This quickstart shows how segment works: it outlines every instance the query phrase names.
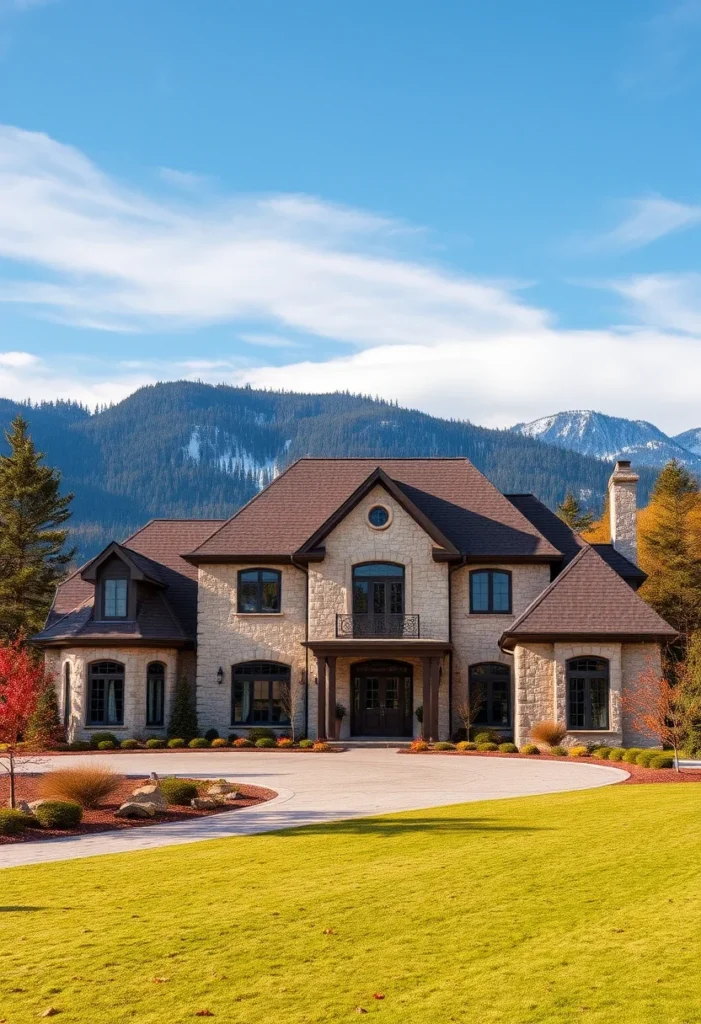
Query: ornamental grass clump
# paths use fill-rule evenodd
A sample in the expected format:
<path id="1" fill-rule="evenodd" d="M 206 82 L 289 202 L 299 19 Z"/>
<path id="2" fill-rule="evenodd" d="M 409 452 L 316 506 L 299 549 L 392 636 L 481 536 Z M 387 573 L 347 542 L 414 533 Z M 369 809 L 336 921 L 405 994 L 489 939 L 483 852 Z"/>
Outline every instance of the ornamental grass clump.
<path id="1" fill-rule="evenodd" d="M 521 747 L 519 752 L 522 754 L 531 755 L 539 755 L 540 751 L 539 747 L 531 743 L 527 743 Z"/>
<path id="2" fill-rule="evenodd" d="M 514 743 L 510 742 L 505 742 L 498 745 L 498 750 L 503 753 L 518 753 L 518 747 Z"/>
<path id="3" fill-rule="evenodd" d="M 318 752 L 328 752 L 332 749 L 329 743 L 325 741 L 315 741 L 312 746 L 313 751 Z"/>
<path id="4" fill-rule="evenodd" d="M 34 814 L 41 827 L 52 829 L 68 829 L 77 827 L 81 822 L 83 814 L 83 807 L 78 802 L 56 801 L 48 801 L 43 803 L 35 809 Z"/>
<path id="5" fill-rule="evenodd" d="M 410 749 L 415 752 L 426 752 L 429 748 L 429 744 L 422 739 L 416 739 L 411 744 Z M 458 747 L 462 746 L 459 743 Z"/>
<path id="6" fill-rule="evenodd" d="M 117 790 L 121 782 L 121 776 L 109 768 L 101 766 L 63 768 L 48 772 L 41 777 L 38 786 L 38 794 L 41 799 L 55 799 L 73 802 L 87 809 L 97 808 L 103 803 Z"/>
<path id="7" fill-rule="evenodd" d="M 169 805 L 184 806 L 189 806 L 192 799 L 196 798 L 198 794 L 197 786 L 193 783 L 186 780 L 174 778 L 166 778 L 160 781 L 160 789 Z"/>
<path id="8" fill-rule="evenodd" d="M 549 747 L 560 746 L 567 735 L 567 728 L 563 723 L 552 720 L 545 720 L 535 724 L 531 729 L 530 734 L 532 739 L 536 744 L 541 743 Z"/>

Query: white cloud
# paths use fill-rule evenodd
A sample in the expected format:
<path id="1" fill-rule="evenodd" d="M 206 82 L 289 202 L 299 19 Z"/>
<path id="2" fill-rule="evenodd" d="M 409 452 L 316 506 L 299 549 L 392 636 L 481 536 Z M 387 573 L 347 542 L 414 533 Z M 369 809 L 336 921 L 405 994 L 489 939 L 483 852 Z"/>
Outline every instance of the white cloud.
<path id="1" fill-rule="evenodd" d="M 38 364 L 40 361 L 37 356 L 30 353 L 18 351 L 8 351 L 6 352 L 0 352 L 0 366 L 14 367 L 17 368 L 26 367 Z"/>
<path id="2" fill-rule="evenodd" d="M 646 245 L 670 233 L 701 224 L 701 206 L 682 204 L 660 196 L 633 200 L 629 204 L 629 214 L 618 226 L 589 243 L 589 248 L 627 250 L 635 249 Z"/>
<path id="3" fill-rule="evenodd" d="M 645 323 L 677 332 L 682 332 L 693 336 L 698 344 L 701 337 L 701 273 L 659 274 L 637 275 L 624 280 L 611 282 L 610 287 L 628 301 L 631 310 L 637 319 Z"/>
<path id="4" fill-rule="evenodd" d="M 167 183 L 176 187 L 188 190 L 196 189 L 207 183 L 208 179 L 204 176 L 198 174 L 165 167 L 160 167 L 158 171 L 160 178 Z"/>

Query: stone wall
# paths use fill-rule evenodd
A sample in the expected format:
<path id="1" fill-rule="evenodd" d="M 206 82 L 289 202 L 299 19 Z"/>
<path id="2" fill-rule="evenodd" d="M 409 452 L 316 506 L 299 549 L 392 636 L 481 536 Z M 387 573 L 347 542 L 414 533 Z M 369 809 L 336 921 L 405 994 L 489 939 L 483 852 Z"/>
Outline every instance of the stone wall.
<path id="1" fill-rule="evenodd" d="M 609 664 L 609 681 L 610 691 L 609 714 L 609 730 L 586 731 L 580 730 L 568 732 L 567 742 L 573 744 L 585 744 L 597 742 L 614 746 L 622 744 L 622 712 L 621 697 L 623 681 L 622 677 L 621 644 L 615 643 L 601 643 L 571 644 L 555 643 L 554 649 L 556 688 L 556 720 L 563 722 L 567 722 L 566 693 L 566 663 L 569 659 L 588 656 L 606 659 Z"/>
<path id="2" fill-rule="evenodd" d="M 662 673 L 661 651 L 657 644 L 629 644 L 622 647 L 622 673 L 624 692 L 633 693 L 642 678 L 648 672 L 660 677 Z M 623 745 L 629 747 L 650 747 L 659 745 L 660 737 L 647 730 L 639 728 L 640 724 L 635 722 L 636 713 L 624 705 L 622 717 Z"/>
<path id="3" fill-rule="evenodd" d="M 61 720 L 64 721 L 64 676 L 66 662 L 70 665 L 71 679 L 71 703 L 68 732 L 68 740 L 89 740 L 94 732 L 112 731 L 119 739 L 135 737 L 165 736 L 169 717 L 174 686 L 181 667 L 177 649 L 81 647 L 46 651 L 46 669 L 53 675 L 58 695 Z M 112 661 L 122 663 L 125 669 L 124 726 L 86 726 L 88 691 L 89 665 L 96 661 Z M 148 663 L 160 660 L 165 666 L 165 715 L 163 728 L 146 727 L 146 684 Z"/>
<path id="4" fill-rule="evenodd" d="M 199 567 L 198 618 L 197 695 L 200 731 L 215 728 L 225 737 L 232 730 L 243 735 L 247 727 L 231 724 L 231 667 L 242 662 L 260 660 L 279 662 L 291 668 L 292 684 L 297 690 L 298 702 L 297 727 L 303 729 L 304 719 L 303 694 L 306 667 L 305 634 L 306 579 L 304 571 L 288 565 L 270 566 L 281 572 L 281 612 L 266 614 L 238 614 L 237 609 L 237 572 L 256 565 L 213 564 Z M 220 667 L 224 670 L 224 683 L 217 683 L 217 673 Z"/>
<path id="5" fill-rule="evenodd" d="M 529 740 L 532 726 L 537 722 L 555 718 L 555 684 L 553 643 L 517 645 L 514 653 L 515 697 L 514 720 L 514 742 L 519 746 Z"/>

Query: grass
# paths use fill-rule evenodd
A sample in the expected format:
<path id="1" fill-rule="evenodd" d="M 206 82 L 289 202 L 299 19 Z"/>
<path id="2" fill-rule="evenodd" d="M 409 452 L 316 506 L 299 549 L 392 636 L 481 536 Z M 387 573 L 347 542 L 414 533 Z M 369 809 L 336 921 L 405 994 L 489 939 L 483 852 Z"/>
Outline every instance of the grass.
<path id="1" fill-rule="evenodd" d="M 698 939 L 701 932 L 701 818 L 696 787 L 661 785 L 606 788 L 587 792 L 479 803 L 159 850 L 8 870 L 0 874 L 0 1007 L 9 1024 L 32 1022 L 50 1005 L 61 1011 L 61 1022 L 187 1022 L 205 1008 L 218 1020 L 237 1023 L 325 1024 L 355 1020 L 359 1005 L 382 1021 L 406 1024 L 523 1024 L 579 1021 L 624 1024 L 699 1024 L 701 1015 L 698 993 Z"/>

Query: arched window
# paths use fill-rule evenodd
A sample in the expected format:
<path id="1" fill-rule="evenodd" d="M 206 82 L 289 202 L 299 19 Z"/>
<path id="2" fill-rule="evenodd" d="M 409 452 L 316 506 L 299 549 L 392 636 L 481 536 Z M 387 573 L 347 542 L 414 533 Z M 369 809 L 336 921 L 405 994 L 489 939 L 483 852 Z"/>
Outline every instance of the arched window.
<path id="1" fill-rule="evenodd" d="M 147 727 L 162 727 L 164 723 L 165 667 L 162 662 L 152 662 L 147 666 L 146 723 Z"/>
<path id="2" fill-rule="evenodd" d="M 509 666 L 499 663 L 488 662 L 469 666 L 469 697 L 471 704 L 474 724 L 500 728 L 511 728 L 511 674 Z"/>
<path id="3" fill-rule="evenodd" d="M 511 572 L 504 570 L 480 570 L 470 571 L 470 613 L 475 614 L 510 614 L 512 609 Z"/>
<path id="4" fill-rule="evenodd" d="M 232 706 L 231 715 L 232 725 L 262 725 L 281 726 L 289 724 L 289 689 L 291 682 L 290 668 L 281 663 L 264 662 L 248 662 L 232 666 Z"/>
<path id="5" fill-rule="evenodd" d="M 374 562 L 353 566 L 353 614 L 370 614 L 375 615 L 404 614 L 404 566 L 393 563 Z"/>
<path id="6" fill-rule="evenodd" d="M 124 724 L 124 666 L 120 663 L 108 661 L 92 663 L 89 668 L 89 682 L 87 726 L 111 725 L 116 726 Z"/>
<path id="7" fill-rule="evenodd" d="M 607 660 L 594 657 L 580 657 L 567 661 L 567 725 L 570 730 L 605 730 L 609 728 L 609 664 Z"/>
<path id="8" fill-rule="evenodd" d="M 64 665 L 64 682 L 63 705 L 63 721 L 64 729 L 68 729 L 70 724 L 71 706 L 71 668 L 70 664 L 67 660 Z"/>
<path id="9" fill-rule="evenodd" d="M 241 570 L 238 574 L 237 611 L 241 614 L 250 614 L 279 613 L 281 609 L 281 572 L 276 570 L 257 568 Z"/>

